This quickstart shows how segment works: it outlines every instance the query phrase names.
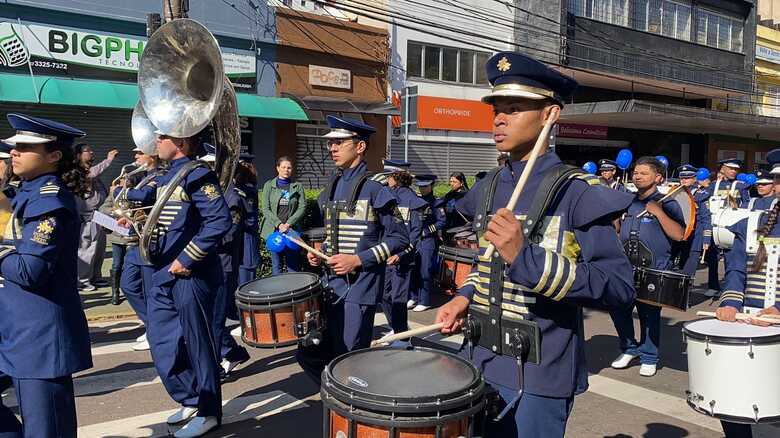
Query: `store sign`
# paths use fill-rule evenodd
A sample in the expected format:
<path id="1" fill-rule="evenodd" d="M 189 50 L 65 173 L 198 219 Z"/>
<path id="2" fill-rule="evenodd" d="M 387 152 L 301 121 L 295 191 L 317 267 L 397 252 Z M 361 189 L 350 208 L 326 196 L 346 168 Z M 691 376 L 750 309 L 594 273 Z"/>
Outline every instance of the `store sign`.
<path id="1" fill-rule="evenodd" d="M 315 86 L 344 89 L 351 89 L 351 71 L 347 70 L 314 65 L 309 65 L 309 84 Z"/>
<path id="2" fill-rule="evenodd" d="M 417 127 L 421 129 L 430 129 L 481 132 L 492 132 L 493 126 L 493 111 L 491 106 L 478 101 L 465 100 L 424 96 L 418 96 L 417 111 Z"/>
<path id="3" fill-rule="evenodd" d="M 137 73 L 147 40 L 139 37 L 120 34 L 109 35 L 74 29 L 33 24 L 21 24 L 9 22 L 0 22 L 0 70 L 28 75 L 31 68 L 34 74 L 57 76 L 76 77 L 133 82 L 137 81 Z M 256 83 L 256 63 L 254 54 L 250 51 L 223 49 L 223 61 L 226 73 L 237 88 L 243 90 L 249 89 L 254 90 Z"/>
<path id="4" fill-rule="evenodd" d="M 592 139 L 607 139 L 608 135 L 608 127 L 602 126 L 571 124 L 561 123 L 558 127 L 558 131 L 557 135 L 560 137 Z"/>
<path id="5" fill-rule="evenodd" d="M 757 44 L 756 47 L 756 58 L 773 63 L 780 64 L 780 51 L 764 46 Z"/>

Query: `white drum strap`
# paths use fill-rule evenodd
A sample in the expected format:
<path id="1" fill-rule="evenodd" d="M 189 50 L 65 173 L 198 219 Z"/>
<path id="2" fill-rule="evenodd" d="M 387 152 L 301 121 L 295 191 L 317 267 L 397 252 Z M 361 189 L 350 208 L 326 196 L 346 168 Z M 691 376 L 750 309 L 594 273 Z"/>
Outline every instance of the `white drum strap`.
<path id="1" fill-rule="evenodd" d="M 752 212 L 748 217 L 747 229 L 746 244 L 746 253 L 749 254 L 755 255 L 757 252 L 759 244 L 758 239 L 758 226 L 759 220 L 763 212 Z"/>
<path id="2" fill-rule="evenodd" d="M 767 255 L 767 263 L 764 304 L 764 308 L 766 308 L 774 305 L 776 301 L 777 275 L 778 261 L 780 258 L 780 244 L 772 244 L 766 245 L 765 243 L 765 247 Z"/>
<path id="3" fill-rule="evenodd" d="M 768 210 L 772 210 L 776 205 L 778 201 L 778 200 L 776 197 L 772 202 Z"/>
<path id="4" fill-rule="evenodd" d="M 747 208 L 748 210 L 752 210 L 754 205 L 757 198 L 751 198 L 749 201 Z"/>

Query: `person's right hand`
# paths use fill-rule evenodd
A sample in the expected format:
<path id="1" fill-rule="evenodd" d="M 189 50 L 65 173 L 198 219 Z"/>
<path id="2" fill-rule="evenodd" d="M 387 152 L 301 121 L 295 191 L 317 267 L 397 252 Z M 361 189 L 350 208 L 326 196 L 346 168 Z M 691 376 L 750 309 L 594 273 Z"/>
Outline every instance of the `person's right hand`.
<path id="1" fill-rule="evenodd" d="M 444 325 L 440 330 L 442 334 L 451 334 L 460 331 L 463 324 L 463 319 L 468 309 L 469 301 L 466 297 L 460 296 L 456 296 L 444 305 L 440 307 L 436 315 L 435 323 L 444 323 Z"/>
<path id="2" fill-rule="evenodd" d="M 283 223 L 278 226 L 278 231 L 282 233 L 286 233 L 289 230 L 290 226 L 290 225 L 286 223 Z"/>
<path id="3" fill-rule="evenodd" d="M 307 259 L 310 265 L 314 267 L 316 267 L 320 266 L 320 258 L 312 253 L 307 253 Z"/>
<path id="4" fill-rule="evenodd" d="M 736 320 L 737 309 L 732 306 L 725 306 L 723 307 L 719 307 L 716 311 L 716 318 L 721 321 L 733 322 L 737 321 Z"/>
<path id="5" fill-rule="evenodd" d="M 117 220 L 117 224 L 125 228 L 131 228 L 131 223 L 129 219 L 125 217 L 122 217 Z"/>
<path id="6" fill-rule="evenodd" d="M 115 159 L 118 154 L 119 154 L 119 150 L 117 149 L 113 149 L 109 151 L 107 155 L 107 158 L 111 160 Z"/>

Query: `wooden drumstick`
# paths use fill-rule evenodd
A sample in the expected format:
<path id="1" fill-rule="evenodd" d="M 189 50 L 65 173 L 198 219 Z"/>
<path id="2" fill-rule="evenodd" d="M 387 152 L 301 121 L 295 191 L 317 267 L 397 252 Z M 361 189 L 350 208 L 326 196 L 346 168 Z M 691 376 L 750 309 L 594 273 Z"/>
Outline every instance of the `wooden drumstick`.
<path id="1" fill-rule="evenodd" d="M 329 263 L 330 263 L 330 257 L 318 250 L 310 246 L 304 242 L 288 235 L 284 236 L 291 241 L 304 249 Z"/>
<path id="2" fill-rule="evenodd" d="M 424 335 L 438 331 L 444 326 L 444 323 L 438 323 L 430 325 L 424 326 L 398 333 L 387 335 L 377 340 L 371 342 L 371 347 L 383 344 L 388 344 L 395 341 L 405 339 L 414 336 Z"/>
<path id="3" fill-rule="evenodd" d="M 545 141 L 548 137 L 551 129 L 557 119 L 560 109 L 555 107 L 548 118 L 531 152 L 526 165 L 523 170 L 516 186 L 505 208 L 511 211 L 513 211 L 525 186 L 537 159 L 545 146 Z M 494 243 L 490 243 L 486 249 L 484 256 L 489 259 L 492 255 L 495 249 Z"/>
<path id="4" fill-rule="evenodd" d="M 679 185 L 665 195 L 658 201 L 656 202 L 661 203 L 667 199 L 675 193 L 680 190 L 684 187 L 683 185 Z M 639 213 L 636 217 L 638 218 L 643 216 L 648 213 L 647 209 L 644 209 L 643 211 Z"/>
<path id="5" fill-rule="evenodd" d="M 780 315 L 764 315 L 758 316 L 745 313 L 736 313 L 736 320 L 751 320 L 751 319 L 772 324 L 780 324 Z M 696 316 L 716 317 L 716 312 L 698 311 Z"/>

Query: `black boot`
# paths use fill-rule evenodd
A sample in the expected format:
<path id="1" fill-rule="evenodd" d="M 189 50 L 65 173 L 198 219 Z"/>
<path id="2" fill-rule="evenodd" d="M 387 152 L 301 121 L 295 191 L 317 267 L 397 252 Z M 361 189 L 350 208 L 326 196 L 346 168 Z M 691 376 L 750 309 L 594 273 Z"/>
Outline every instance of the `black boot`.
<path id="1" fill-rule="evenodd" d="M 110 283 L 112 292 L 112 296 L 111 301 L 112 305 L 120 305 L 120 279 L 121 271 L 116 271 L 112 269 L 110 272 Z"/>

